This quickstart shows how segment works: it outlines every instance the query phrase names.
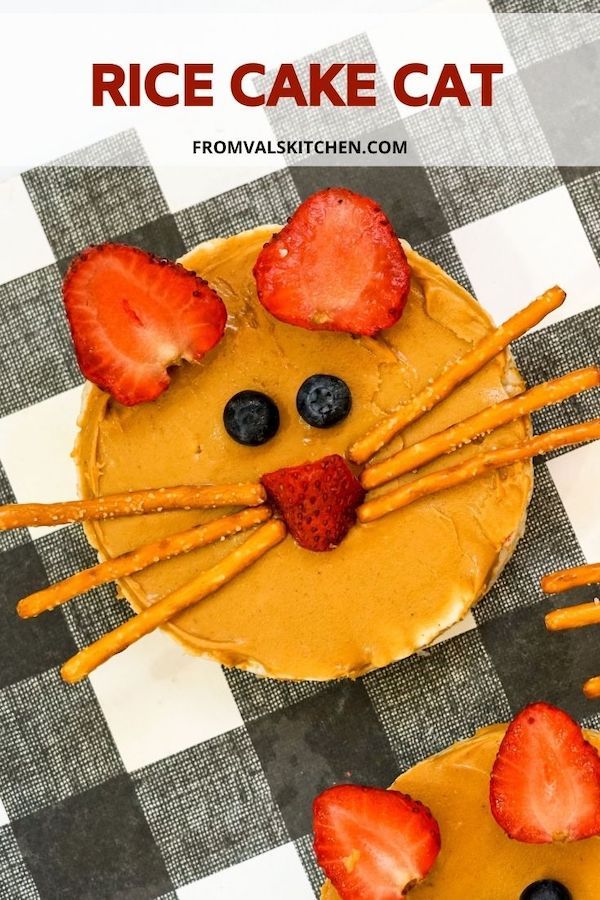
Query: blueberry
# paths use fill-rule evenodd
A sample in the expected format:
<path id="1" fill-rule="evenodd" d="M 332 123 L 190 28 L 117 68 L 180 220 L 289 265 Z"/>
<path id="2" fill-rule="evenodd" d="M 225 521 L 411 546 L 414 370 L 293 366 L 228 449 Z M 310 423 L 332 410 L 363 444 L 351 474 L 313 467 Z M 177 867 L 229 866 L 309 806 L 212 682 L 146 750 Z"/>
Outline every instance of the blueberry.
<path id="1" fill-rule="evenodd" d="M 520 900 L 572 900 L 572 896 L 568 889 L 558 881 L 547 879 L 534 882 L 530 885 L 521 893 Z"/>
<path id="2" fill-rule="evenodd" d="M 251 446 L 259 446 L 270 440 L 278 430 L 280 422 L 279 411 L 274 401 L 263 393 L 251 390 L 244 390 L 231 397 L 224 408 L 223 419 L 225 428 L 230 437 L 240 444 Z"/>
<path id="3" fill-rule="evenodd" d="M 301 386 L 297 394 L 296 403 L 297 410 L 300 415 L 309 425 L 319 428 L 328 428 L 340 422 L 349 414 L 352 404 L 352 399 L 350 391 L 346 383 L 337 376 L 325 374 L 315 374 L 306 379 Z"/>

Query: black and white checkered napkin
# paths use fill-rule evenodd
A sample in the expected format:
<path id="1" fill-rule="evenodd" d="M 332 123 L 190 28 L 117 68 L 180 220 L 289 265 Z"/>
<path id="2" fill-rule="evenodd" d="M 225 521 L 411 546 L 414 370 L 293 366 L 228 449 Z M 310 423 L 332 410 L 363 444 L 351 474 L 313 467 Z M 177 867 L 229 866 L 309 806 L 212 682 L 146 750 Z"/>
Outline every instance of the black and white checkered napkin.
<path id="1" fill-rule="evenodd" d="M 597 633 L 590 630 L 551 636 L 544 629 L 543 612 L 568 598 L 542 598 L 538 576 L 556 567 L 600 559 L 597 491 L 600 443 L 561 453 L 536 465 L 536 485 L 526 533 L 498 585 L 458 630 L 428 651 L 351 683 L 277 683 L 187 656 L 163 633 L 146 638 L 74 688 L 60 682 L 58 663 L 129 615 L 108 585 L 34 621 L 20 622 L 13 609 L 18 598 L 96 561 L 78 526 L 0 535 L 0 898 L 203 898 L 310 899 L 320 880 L 311 852 L 310 803 L 317 791 L 339 780 L 388 785 L 401 770 L 487 723 L 506 719 L 527 701 L 542 698 L 561 704 L 589 726 L 600 727 L 600 707 L 583 700 L 580 683 L 600 670 Z M 145 151 L 135 134 L 128 131 L 78 154 L 66 165 L 38 168 L 0 186 L 0 501 L 66 500 L 76 493 L 70 454 L 82 385 L 61 307 L 60 280 L 71 256 L 88 243 L 119 239 L 173 259 L 206 238 L 285 219 L 303 198 L 319 187 L 341 183 L 378 199 L 398 232 L 473 290 L 499 321 L 556 281 L 568 289 L 568 302 L 550 321 L 519 341 L 514 351 L 530 385 L 598 360 L 600 321 L 600 170 L 546 168 L 336 168 L 303 166 L 276 169 L 249 183 L 237 184 L 235 171 L 178 173 L 138 163 Z M 518 34 L 504 34 L 520 66 L 504 89 L 515 89 L 536 131 L 544 135 L 545 119 L 537 116 L 535 81 L 546 77 L 544 53 L 529 45 L 524 62 Z M 535 415 L 538 430 L 600 414 L 599 390 Z M 381 105 L 383 120 L 368 120 L 369 130 L 396 128 L 427 141 L 427 113 L 396 121 L 388 104 Z M 362 35 L 318 55 L 372 57 L 379 48 Z M 599 44 L 571 42 L 562 52 L 600 54 Z M 593 596 L 592 588 L 570 594 L 569 602 Z M 272 112 L 271 127 L 278 134 L 277 114 Z M 570 110 L 560 109 L 566 129 Z"/>

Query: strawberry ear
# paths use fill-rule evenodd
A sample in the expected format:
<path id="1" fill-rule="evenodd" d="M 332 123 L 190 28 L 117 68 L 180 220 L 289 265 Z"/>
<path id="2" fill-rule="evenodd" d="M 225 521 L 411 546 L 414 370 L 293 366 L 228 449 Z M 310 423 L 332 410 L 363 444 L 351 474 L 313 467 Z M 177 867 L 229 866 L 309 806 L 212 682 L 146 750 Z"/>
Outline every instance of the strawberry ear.
<path id="1" fill-rule="evenodd" d="M 313 801 L 314 850 L 317 860 L 343 900 L 365 900 L 370 897 L 391 900 L 403 900 L 413 886 L 425 878 L 434 864 L 440 851 L 441 841 L 439 826 L 429 809 L 421 803 L 397 791 L 342 783 L 326 790 Z"/>
<path id="2" fill-rule="evenodd" d="M 490 807 L 496 821 L 509 837 L 522 842 L 538 844 L 579 840 L 600 835 L 600 754 L 586 739 L 580 726 L 564 711 L 547 703 L 539 702 L 525 707 L 508 726 L 492 770 L 490 782 Z"/>
<path id="3" fill-rule="evenodd" d="M 86 378 L 108 392 L 121 404 L 131 405 L 156 399 L 170 384 L 169 368 L 183 361 L 197 362 L 222 339 L 227 319 L 227 312 L 223 301 L 208 283 L 181 265 L 158 258 L 137 248 L 116 244 L 105 244 L 88 248 L 73 260 L 64 279 L 63 296 L 80 369 Z"/>
<path id="4" fill-rule="evenodd" d="M 315 194 L 301 204 L 285 226 L 261 251 L 254 268 L 254 272 L 259 300 L 272 315 L 286 323 L 313 330 L 329 330 L 371 335 L 396 323 L 403 312 L 410 286 L 410 269 L 405 253 L 386 215 L 373 200 L 341 188 L 331 188 Z"/>

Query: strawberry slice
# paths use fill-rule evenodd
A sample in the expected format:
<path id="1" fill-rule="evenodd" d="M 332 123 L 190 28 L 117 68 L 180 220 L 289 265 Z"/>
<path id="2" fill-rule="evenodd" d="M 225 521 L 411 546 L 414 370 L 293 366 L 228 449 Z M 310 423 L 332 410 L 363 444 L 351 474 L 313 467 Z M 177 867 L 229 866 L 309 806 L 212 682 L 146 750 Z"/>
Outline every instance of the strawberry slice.
<path id="1" fill-rule="evenodd" d="M 396 323 L 403 312 L 410 286 L 410 270 L 404 251 L 383 211 L 373 200 L 342 188 L 331 188 L 314 194 L 301 204 L 286 225 L 261 251 L 254 268 L 259 299 L 269 312 L 282 321 L 313 330 L 329 330 L 371 335 Z"/>
<path id="2" fill-rule="evenodd" d="M 364 490 L 342 457 L 334 454 L 312 463 L 281 469 L 263 476 L 262 481 L 270 501 L 283 518 L 290 532 L 300 546 L 313 551 L 324 551 L 332 549 L 343 539 L 356 520 L 356 508 L 364 498 Z"/>
<path id="3" fill-rule="evenodd" d="M 160 259 L 140 249 L 109 243 L 88 248 L 71 262 L 63 283 L 63 296 L 79 365 L 85 377 L 109 393 L 121 404 L 130 405 L 152 400 L 159 396 L 169 385 L 168 367 L 184 360 L 196 361 L 217 344 L 223 335 L 227 316 L 225 306 L 214 290 L 194 273 L 175 263 Z"/>
<path id="4" fill-rule="evenodd" d="M 426 806 L 397 791 L 351 785 L 339 785 L 324 791 L 313 802 L 314 846 L 317 860 L 343 900 L 398 900 L 427 875 L 436 860 L 441 844 L 438 824 Z"/>
<path id="5" fill-rule="evenodd" d="M 511 838 L 527 843 L 539 844 L 557 841 L 574 841 L 600 834 L 600 756 L 594 747 L 586 741 L 579 725 L 565 712 L 549 704 L 540 702 L 528 706 L 520 712 L 509 726 L 501 745 L 491 774 L 490 799 L 492 813 L 498 824 Z"/>

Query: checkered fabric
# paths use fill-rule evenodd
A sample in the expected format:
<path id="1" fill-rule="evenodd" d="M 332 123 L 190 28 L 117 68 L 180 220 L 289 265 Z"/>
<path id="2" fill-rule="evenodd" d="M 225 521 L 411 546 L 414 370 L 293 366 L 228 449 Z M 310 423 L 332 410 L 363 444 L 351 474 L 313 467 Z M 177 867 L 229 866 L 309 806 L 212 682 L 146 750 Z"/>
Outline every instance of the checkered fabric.
<path id="1" fill-rule="evenodd" d="M 190 657 L 161 632 L 147 637 L 75 687 L 61 683 L 57 666 L 79 648 L 129 615 L 108 586 L 33 621 L 21 622 L 13 611 L 18 598 L 96 561 L 78 525 L 0 535 L 0 898 L 129 898 L 310 900 L 321 881 L 310 846 L 310 805 L 316 792 L 340 780 L 388 785 L 402 769 L 493 721 L 505 720 L 527 701 L 542 698 L 559 703 L 587 725 L 600 727 L 600 706 L 583 700 L 579 684 L 600 670 L 597 633 L 590 631 L 548 635 L 542 617 L 549 607 L 593 597 L 593 588 L 548 600 L 539 592 L 539 574 L 552 568 L 600 559 L 597 501 L 600 441 L 539 462 L 527 531 L 498 584 L 462 625 L 427 651 L 350 683 L 278 683 Z M 533 384 L 597 360 L 600 319 L 600 169 L 522 168 L 427 168 L 418 164 L 418 144 L 431 139 L 425 111 L 399 121 L 391 99 L 365 123 L 369 131 L 396 128 L 406 133 L 416 149 L 415 165 L 396 168 L 286 166 L 239 185 L 232 170 L 178 174 L 154 167 L 137 135 L 128 131 L 68 159 L 68 164 L 40 167 L 0 186 L 0 502 L 51 501 L 75 496 L 71 450 L 82 385 L 61 306 L 60 280 L 71 256 L 91 241 L 119 240 L 174 258 L 206 238 L 286 218 L 304 196 L 326 185 L 343 184 L 377 198 L 400 234 L 476 293 L 499 321 L 556 281 L 569 291 L 566 306 L 515 345 L 515 354 L 528 383 Z M 513 0 L 489 10 L 489 23 L 514 50 L 517 72 L 507 75 L 502 89 L 514 91 L 537 140 L 553 149 L 557 131 L 537 103 L 536 85 L 548 75 L 548 54 L 496 20 L 495 12 L 532 8 Z M 599 390 L 535 415 L 537 430 L 600 414 Z M 383 35 L 361 36 L 315 55 L 322 61 L 369 57 L 386 52 Z M 584 32 L 561 39 L 558 31 L 555 51 L 588 57 L 600 50 L 595 35 Z M 535 8 L 564 11 L 565 3 L 537 3 Z M 561 128 L 569 128 L 570 107 L 560 108 Z M 269 123 L 276 137 L 280 124 L 275 111 Z"/>

